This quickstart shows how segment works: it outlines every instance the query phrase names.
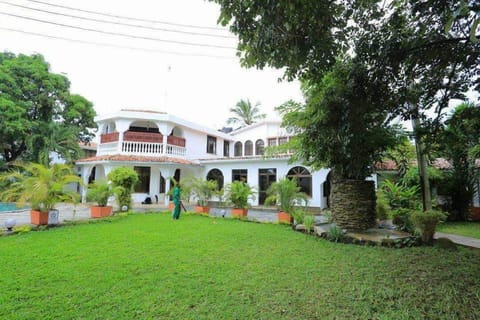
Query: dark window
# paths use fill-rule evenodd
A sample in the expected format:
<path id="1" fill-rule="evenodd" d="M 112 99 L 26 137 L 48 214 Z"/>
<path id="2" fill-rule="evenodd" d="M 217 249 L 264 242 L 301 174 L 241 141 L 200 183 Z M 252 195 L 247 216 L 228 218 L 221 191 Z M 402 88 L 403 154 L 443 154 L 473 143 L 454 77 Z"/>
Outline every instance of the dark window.
<path id="1" fill-rule="evenodd" d="M 279 137 L 278 140 L 279 145 L 282 145 L 286 143 L 287 141 L 288 143 L 288 137 Z"/>
<path id="2" fill-rule="evenodd" d="M 230 145 L 229 141 L 224 141 L 224 146 L 223 153 L 224 157 L 229 157 L 229 151 Z"/>
<path id="3" fill-rule="evenodd" d="M 137 182 L 134 187 L 134 192 L 141 193 L 149 193 L 150 183 L 150 167 L 134 167 L 134 170 L 137 172 L 139 180 Z"/>
<path id="4" fill-rule="evenodd" d="M 249 140 L 245 142 L 245 156 L 249 156 L 253 155 L 253 145 L 252 141 Z"/>
<path id="5" fill-rule="evenodd" d="M 207 145 L 206 152 L 210 154 L 216 154 L 216 138 L 211 136 L 207 136 Z"/>
<path id="6" fill-rule="evenodd" d="M 129 129 L 129 131 L 136 132 L 146 132 L 159 133 L 159 129 L 155 127 L 151 127 L 151 128 L 144 127 L 130 126 Z"/>
<path id="7" fill-rule="evenodd" d="M 303 192 L 309 196 L 312 196 L 312 177 L 310 173 L 307 169 L 303 167 L 298 166 L 289 170 L 288 175 L 287 173 L 287 178 L 292 179 L 296 179 L 297 183 L 300 188 L 300 191 Z"/>
<path id="8" fill-rule="evenodd" d="M 209 171 L 206 178 L 208 180 L 212 180 L 217 181 L 218 190 L 222 189 L 224 184 L 224 179 L 223 175 L 221 171 L 217 169 L 213 169 Z"/>
<path id="9" fill-rule="evenodd" d="M 263 205 L 267 196 L 266 192 L 269 187 L 272 183 L 276 182 L 276 170 L 275 168 L 271 168 L 269 169 L 259 169 L 259 204 Z"/>
<path id="10" fill-rule="evenodd" d="M 246 183 L 248 182 L 247 179 L 248 172 L 247 169 L 233 169 L 232 172 L 232 181 L 242 181 Z"/>
<path id="11" fill-rule="evenodd" d="M 234 156 L 239 157 L 243 156 L 242 155 L 242 143 L 240 142 L 236 142 L 234 146 Z"/>
<path id="12" fill-rule="evenodd" d="M 263 155 L 264 153 L 264 141 L 260 139 L 256 141 L 255 146 L 255 154 L 258 155 Z"/>
<path id="13" fill-rule="evenodd" d="M 268 146 L 276 146 L 277 144 L 277 139 L 275 138 L 268 138 Z"/>

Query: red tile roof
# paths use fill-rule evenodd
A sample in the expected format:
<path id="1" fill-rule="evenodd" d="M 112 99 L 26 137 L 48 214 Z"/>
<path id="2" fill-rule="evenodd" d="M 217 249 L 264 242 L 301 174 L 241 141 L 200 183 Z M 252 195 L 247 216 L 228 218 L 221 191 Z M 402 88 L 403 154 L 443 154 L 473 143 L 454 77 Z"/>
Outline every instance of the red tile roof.
<path id="1" fill-rule="evenodd" d="M 80 159 L 75 162 L 79 163 L 88 162 L 110 161 L 133 162 L 141 162 L 152 163 L 156 162 L 161 163 L 172 163 L 189 165 L 193 165 L 197 164 L 188 160 L 177 158 L 168 157 L 164 156 L 160 157 L 138 156 L 134 155 L 120 155 L 105 155 L 92 157 L 88 158 Z"/>

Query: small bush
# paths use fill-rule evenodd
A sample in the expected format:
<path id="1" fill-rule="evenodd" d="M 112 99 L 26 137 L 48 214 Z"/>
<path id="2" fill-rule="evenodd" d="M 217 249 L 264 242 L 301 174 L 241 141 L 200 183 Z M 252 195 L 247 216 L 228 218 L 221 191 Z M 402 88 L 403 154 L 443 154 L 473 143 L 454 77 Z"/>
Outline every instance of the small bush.
<path id="1" fill-rule="evenodd" d="M 313 226 L 315 221 L 315 217 L 312 215 L 307 215 L 304 217 L 304 221 L 303 223 L 305 227 L 306 232 L 309 233 L 311 232 Z"/>
<path id="2" fill-rule="evenodd" d="M 19 234 L 26 233 L 30 232 L 32 229 L 29 225 L 21 225 L 19 226 L 15 226 L 13 229 L 14 232 Z"/>
<path id="3" fill-rule="evenodd" d="M 325 218 L 326 219 L 325 222 L 328 223 L 332 223 L 333 221 L 333 215 L 331 211 L 327 209 L 323 209 L 325 210 L 322 210 L 322 214 Z"/>
<path id="4" fill-rule="evenodd" d="M 435 232 L 436 227 L 438 223 L 445 220 L 446 216 L 444 212 L 433 210 L 427 211 L 414 211 L 412 215 L 411 214 L 411 219 L 416 227 L 421 231 L 422 237 L 422 241 L 425 243 L 432 243 Z"/>
<path id="5" fill-rule="evenodd" d="M 138 176 L 134 169 L 127 167 L 118 167 L 111 171 L 108 175 L 108 179 L 112 181 L 113 185 L 117 188 L 116 196 L 118 205 L 120 209 L 125 205 L 129 210 L 131 207 L 131 195 L 134 187 L 138 180 Z"/>
<path id="6" fill-rule="evenodd" d="M 293 210 L 291 214 L 293 218 L 295 223 L 298 224 L 303 224 L 304 222 L 304 218 L 306 214 L 305 210 L 296 208 L 296 209 Z"/>
<path id="7" fill-rule="evenodd" d="M 389 209 L 388 202 L 385 198 L 382 192 L 378 192 L 377 194 L 376 209 L 376 216 L 378 220 L 386 220 L 388 217 L 388 213 Z"/>
<path id="8" fill-rule="evenodd" d="M 397 226 L 398 230 L 409 232 L 413 232 L 414 230 L 413 224 L 410 218 L 410 209 L 403 208 L 399 208 L 399 209 L 392 210 L 391 214 L 392 216 L 392 223 L 396 226 Z"/>
<path id="9" fill-rule="evenodd" d="M 342 240 L 344 236 L 342 229 L 340 228 L 336 225 L 332 225 L 329 229 L 327 235 L 327 239 L 331 241 L 338 242 Z"/>

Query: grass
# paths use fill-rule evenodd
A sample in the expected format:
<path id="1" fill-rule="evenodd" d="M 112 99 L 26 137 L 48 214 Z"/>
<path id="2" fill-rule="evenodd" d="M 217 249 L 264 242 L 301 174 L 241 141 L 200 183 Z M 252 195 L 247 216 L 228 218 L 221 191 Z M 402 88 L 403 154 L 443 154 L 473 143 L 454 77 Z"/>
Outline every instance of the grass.
<path id="1" fill-rule="evenodd" d="M 454 234 L 469 237 L 480 239 L 480 223 L 476 222 L 447 222 L 449 223 L 444 223 L 437 226 L 437 231 L 441 232 Z"/>
<path id="2" fill-rule="evenodd" d="M 172 221 L 168 214 L 139 214 L 108 222 L 70 226 L 0 238 L 0 319 L 289 319 L 480 319 L 480 278 L 478 274 L 480 262 L 480 250 L 461 248 L 457 251 L 449 251 L 433 247 L 394 249 L 337 244 L 293 231 L 289 227 L 280 225 L 248 223 L 236 220 L 218 219 L 183 215 L 179 221 Z"/>

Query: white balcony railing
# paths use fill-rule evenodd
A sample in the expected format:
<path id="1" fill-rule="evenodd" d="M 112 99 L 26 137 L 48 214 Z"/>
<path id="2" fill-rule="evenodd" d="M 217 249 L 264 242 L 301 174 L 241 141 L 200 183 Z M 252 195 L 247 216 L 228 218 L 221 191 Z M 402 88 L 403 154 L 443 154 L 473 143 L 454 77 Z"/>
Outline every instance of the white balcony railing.
<path id="1" fill-rule="evenodd" d="M 186 153 L 186 148 L 168 144 L 166 144 L 166 149 L 163 143 L 144 142 L 124 141 L 122 143 L 120 154 L 127 155 L 150 156 L 166 156 L 181 157 L 185 157 Z M 118 142 L 111 143 L 101 144 L 98 149 L 98 155 L 118 154 Z"/>

